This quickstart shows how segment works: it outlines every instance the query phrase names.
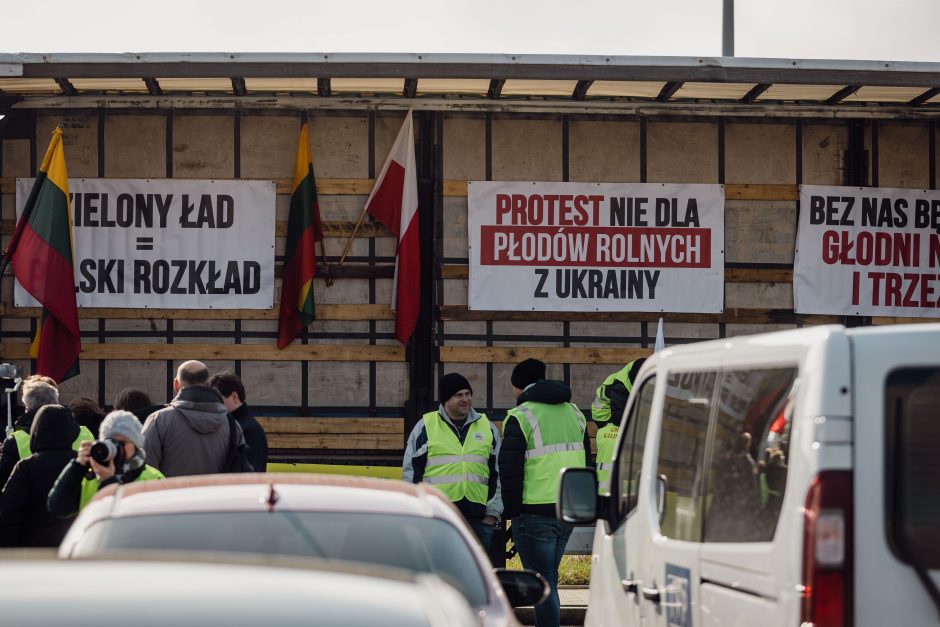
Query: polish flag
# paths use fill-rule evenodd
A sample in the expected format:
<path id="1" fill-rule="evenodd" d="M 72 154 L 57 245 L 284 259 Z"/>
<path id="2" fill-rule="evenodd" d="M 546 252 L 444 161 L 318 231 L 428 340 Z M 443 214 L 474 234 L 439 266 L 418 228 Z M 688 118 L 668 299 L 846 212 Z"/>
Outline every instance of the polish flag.
<path id="1" fill-rule="evenodd" d="M 412 112 L 409 110 L 395 142 L 377 179 L 366 205 L 367 212 L 397 236 L 398 240 L 391 306 L 396 313 L 396 337 L 404 345 L 412 335 L 417 321 L 420 304 L 420 253 L 418 215 L 418 198 Z"/>

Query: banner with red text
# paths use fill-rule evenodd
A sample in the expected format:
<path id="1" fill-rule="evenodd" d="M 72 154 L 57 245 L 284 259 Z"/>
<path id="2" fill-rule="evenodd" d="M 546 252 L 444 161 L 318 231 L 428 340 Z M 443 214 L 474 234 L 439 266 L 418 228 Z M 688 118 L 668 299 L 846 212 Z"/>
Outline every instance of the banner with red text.
<path id="1" fill-rule="evenodd" d="M 481 310 L 578 311 L 722 312 L 724 297 L 724 189 L 722 185 L 532 182 L 473 182 L 468 182 L 469 276 L 469 308 Z"/>
<path id="2" fill-rule="evenodd" d="M 800 186 L 800 212 L 793 282 L 795 311 L 799 313 L 876 316 L 924 317 L 940 317 L 940 192 L 913 189 L 809 186 Z"/>

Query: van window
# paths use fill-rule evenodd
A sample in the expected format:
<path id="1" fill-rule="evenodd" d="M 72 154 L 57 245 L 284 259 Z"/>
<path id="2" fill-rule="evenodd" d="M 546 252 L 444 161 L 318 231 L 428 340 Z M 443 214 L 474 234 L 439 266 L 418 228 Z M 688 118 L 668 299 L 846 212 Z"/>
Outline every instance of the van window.
<path id="1" fill-rule="evenodd" d="M 666 489 L 664 509 L 660 530 L 663 535 L 677 540 L 701 541 L 703 465 L 709 416 L 716 382 L 718 378 L 717 372 L 687 372 L 668 374 L 662 417 L 657 466 L 657 475 L 665 479 Z"/>
<path id="2" fill-rule="evenodd" d="M 723 373 L 718 393 L 718 403 L 708 475 L 708 497 L 706 501 L 705 542 L 750 542 L 771 541 L 774 535 L 786 485 L 792 408 L 787 402 L 797 374 L 796 368 L 728 371 Z"/>
<path id="3" fill-rule="evenodd" d="M 887 377 L 885 390 L 886 446 L 887 528 L 892 549 L 902 560 L 920 569 L 935 569 L 940 567 L 940 543 L 936 540 L 940 534 L 940 443 L 940 367 L 926 368 L 908 368 L 894 371 Z"/>
<path id="4" fill-rule="evenodd" d="M 617 453 L 616 480 L 617 492 L 619 496 L 618 520 L 622 521 L 636 508 L 637 500 L 639 476 L 642 465 L 647 429 L 653 397 L 655 377 L 651 377 L 643 382 L 638 392 L 637 400 L 632 407 L 624 436 L 620 443 L 620 449 Z"/>

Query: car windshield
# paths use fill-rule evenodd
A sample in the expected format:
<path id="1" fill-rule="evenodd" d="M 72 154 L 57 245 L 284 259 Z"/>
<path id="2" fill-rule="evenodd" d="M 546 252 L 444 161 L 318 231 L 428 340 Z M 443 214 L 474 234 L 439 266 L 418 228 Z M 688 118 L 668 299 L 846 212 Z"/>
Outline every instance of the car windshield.
<path id="1" fill-rule="evenodd" d="M 486 605 L 488 597 L 480 569 L 464 537 L 452 524 L 439 519 L 386 514 L 338 512 L 276 512 L 232 512 L 188 513 L 140 516 L 101 520 L 88 528 L 72 553 L 73 557 L 89 556 L 115 550 L 178 550 L 239 552 L 323 558 L 376 564 L 441 575 L 458 588 L 473 606 Z"/>

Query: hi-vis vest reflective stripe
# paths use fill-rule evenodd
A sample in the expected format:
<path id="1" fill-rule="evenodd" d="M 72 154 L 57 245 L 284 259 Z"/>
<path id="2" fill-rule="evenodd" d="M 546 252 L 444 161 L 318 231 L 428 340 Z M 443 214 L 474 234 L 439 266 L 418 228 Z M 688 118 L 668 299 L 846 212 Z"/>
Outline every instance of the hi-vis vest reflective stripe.
<path id="1" fill-rule="evenodd" d="M 610 476 L 617 438 L 619 431 L 619 426 L 611 423 L 606 425 L 598 430 L 596 434 L 596 443 L 597 453 L 596 457 L 597 467 L 598 489 L 599 494 L 604 494 L 608 492 L 610 488 Z"/>
<path id="2" fill-rule="evenodd" d="M 487 501 L 490 475 L 488 461 L 492 452 L 494 441 L 490 423 L 484 415 L 469 425 L 463 445 L 438 412 L 429 412 L 423 416 L 428 442 L 428 457 L 423 481 L 438 488 L 453 502 L 459 501 L 465 498 L 472 502 L 485 505 Z"/>
<path id="3" fill-rule="evenodd" d="M 31 456 L 30 444 L 30 434 L 23 430 L 17 430 L 12 434 L 16 442 L 20 460 Z M 72 445 L 72 450 L 78 451 L 81 442 L 87 440 L 92 442 L 95 438 L 88 428 L 84 426 L 80 426 L 80 431 L 78 436 Z"/>
<path id="4" fill-rule="evenodd" d="M 608 376 L 601 385 L 597 388 L 592 406 L 592 420 L 597 423 L 609 421 L 611 418 L 610 401 L 606 393 L 606 387 L 617 381 L 621 381 L 629 394 L 632 390 L 632 384 L 629 378 L 629 374 L 634 362 L 630 362 L 622 369 Z"/>
<path id="5" fill-rule="evenodd" d="M 99 490 L 99 482 L 97 478 L 90 479 L 84 478 L 82 482 L 79 509 L 83 509 Z M 165 476 L 158 469 L 145 464 L 144 469 L 134 482 L 139 481 L 165 479 Z"/>
<path id="6" fill-rule="evenodd" d="M 519 423 L 526 441 L 523 494 L 523 504 L 540 504 L 555 503 L 561 470 L 567 467 L 585 467 L 586 461 L 583 440 L 586 427 L 586 419 L 579 409 L 571 403 L 552 405 L 534 402 L 526 402 L 508 412 L 508 416 L 514 417 Z"/>

